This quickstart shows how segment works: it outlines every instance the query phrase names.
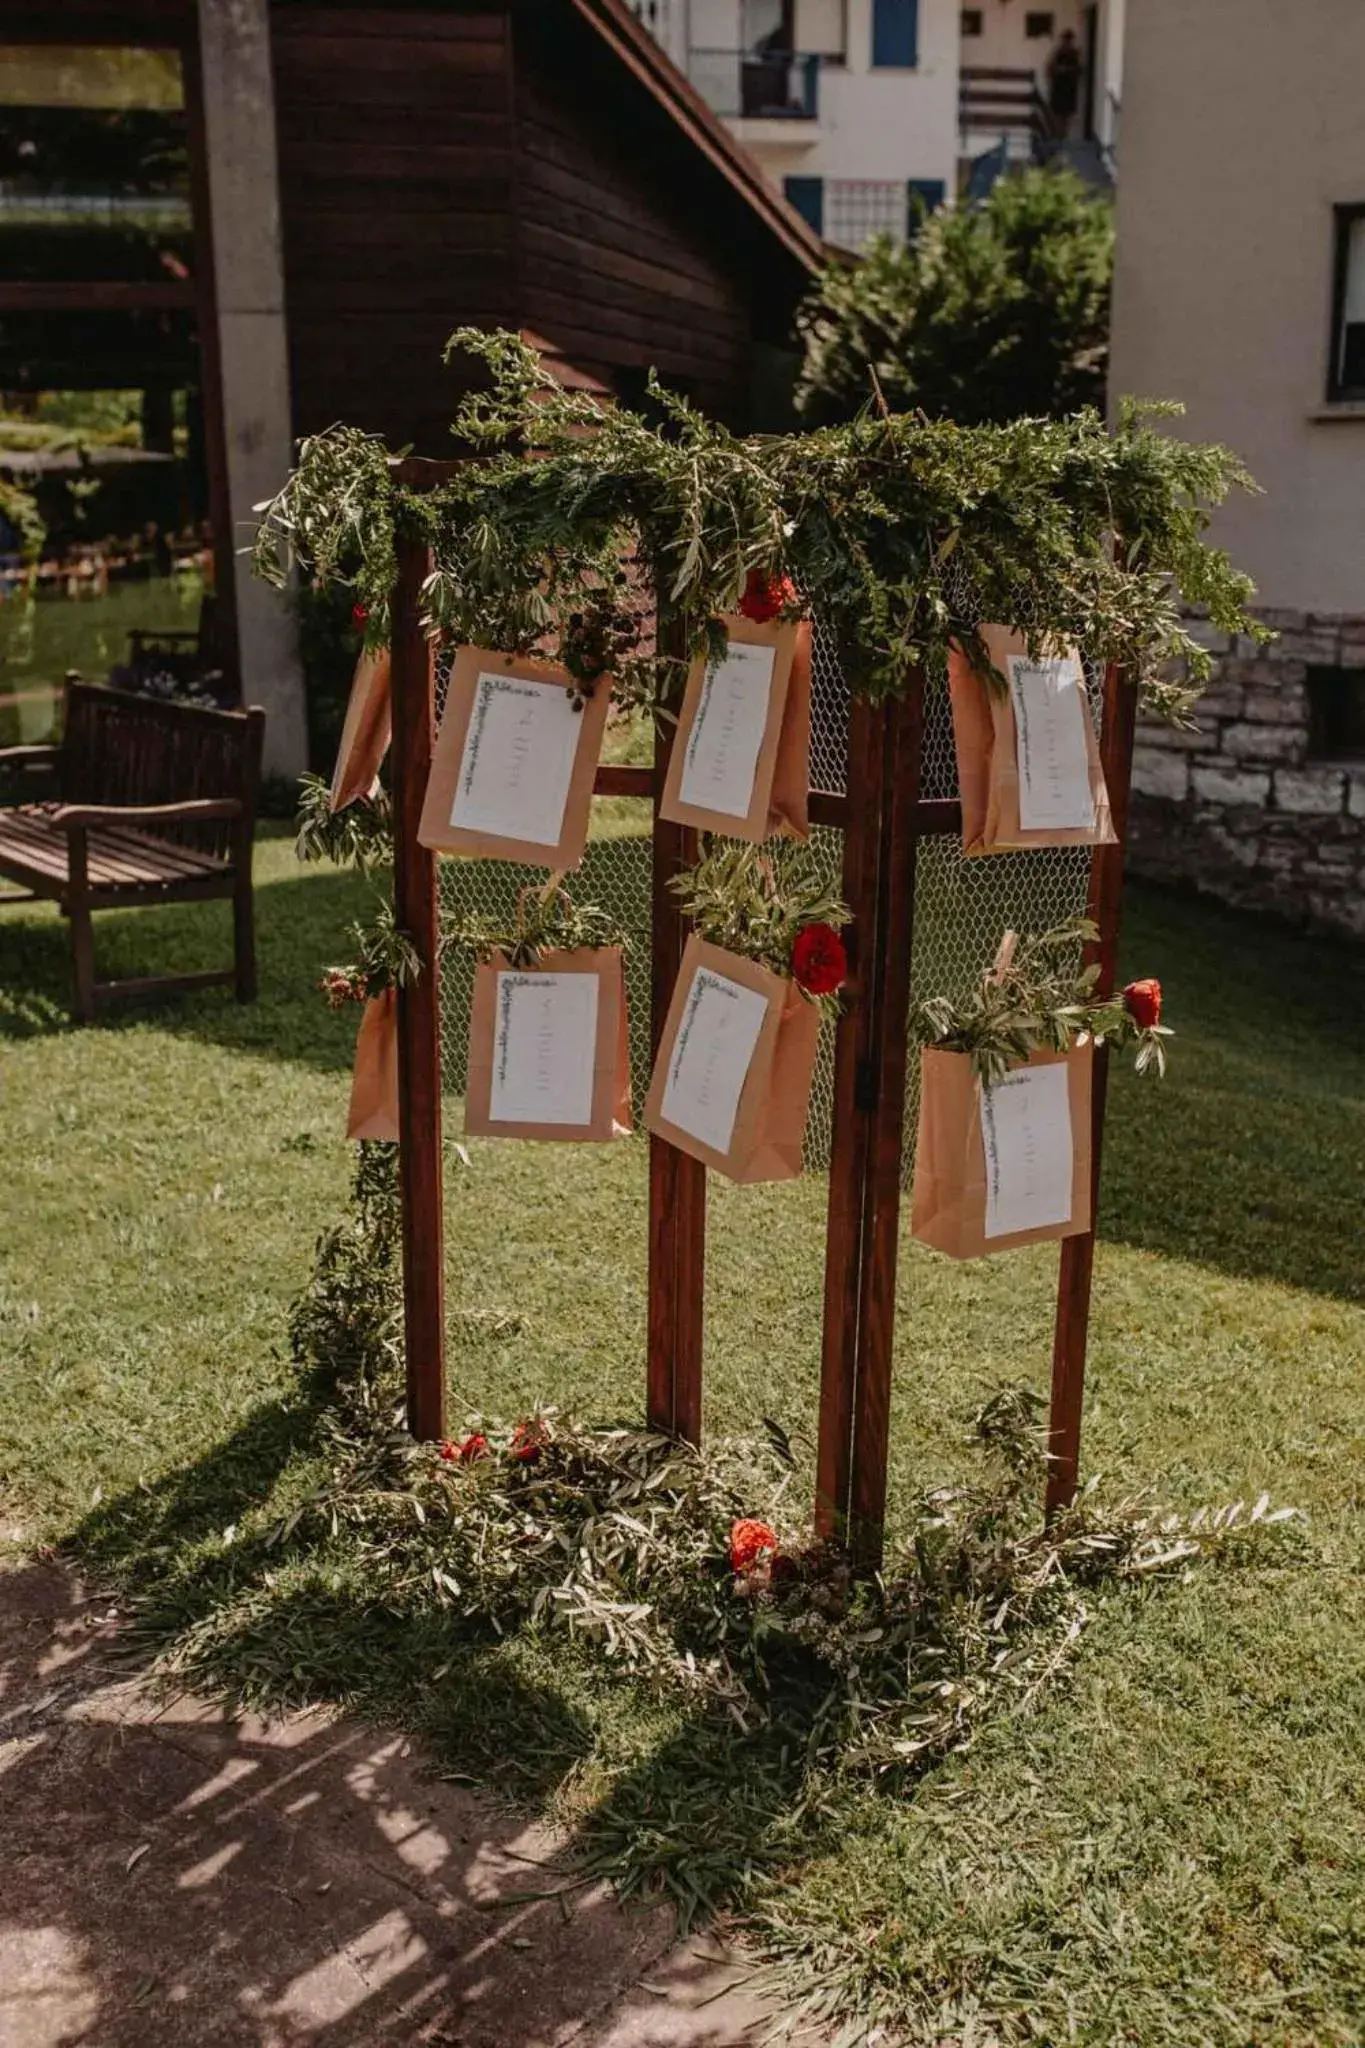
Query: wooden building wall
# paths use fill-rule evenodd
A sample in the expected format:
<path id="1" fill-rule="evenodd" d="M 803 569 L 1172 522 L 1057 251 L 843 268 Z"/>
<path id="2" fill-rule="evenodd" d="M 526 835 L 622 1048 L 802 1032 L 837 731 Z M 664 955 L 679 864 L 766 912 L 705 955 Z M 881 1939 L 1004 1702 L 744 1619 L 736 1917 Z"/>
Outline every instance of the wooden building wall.
<path id="1" fill-rule="evenodd" d="M 516 325 L 510 36 L 507 18 L 500 6 L 399 8 L 328 6 L 278 0 L 272 13 L 286 295 L 296 433 L 306 434 L 342 419 L 430 455 L 450 452 L 449 425 L 460 381 L 440 360 L 449 333 L 459 324 Z"/>
<path id="2" fill-rule="evenodd" d="M 752 320 L 748 288 L 723 230 L 724 213 L 701 224 L 702 196 L 694 189 L 706 168 L 688 148 L 677 149 L 665 117 L 579 23 L 568 21 L 559 35 L 524 18 L 518 23 L 516 77 L 521 293 L 526 325 L 552 339 L 567 356 L 633 395 L 639 372 L 651 366 L 707 408 L 732 421 L 742 421 L 748 394 Z"/>

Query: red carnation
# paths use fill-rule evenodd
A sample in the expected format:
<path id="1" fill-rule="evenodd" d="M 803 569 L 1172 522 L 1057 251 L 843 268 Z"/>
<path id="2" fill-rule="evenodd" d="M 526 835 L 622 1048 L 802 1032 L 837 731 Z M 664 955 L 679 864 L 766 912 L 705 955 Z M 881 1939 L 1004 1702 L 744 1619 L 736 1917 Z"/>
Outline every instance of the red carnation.
<path id="1" fill-rule="evenodd" d="M 835 993 L 847 979 L 848 967 L 847 952 L 840 934 L 829 924 L 815 923 L 805 927 L 797 934 L 792 951 L 792 974 L 798 985 L 809 994 L 818 996 Z"/>
<path id="2" fill-rule="evenodd" d="M 548 1442 L 548 1433 L 543 1423 L 537 1419 L 519 1421 L 514 1427 L 509 1447 L 509 1456 L 518 1462 L 529 1464 L 537 1461 Z"/>
<path id="3" fill-rule="evenodd" d="M 442 1440 L 438 1446 L 438 1456 L 442 1461 L 453 1462 L 460 1456 L 460 1448 L 448 1440 Z"/>
<path id="4" fill-rule="evenodd" d="M 732 1570 L 737 1573 L 749 1570 L 767 1553 L 776 1553 L 778 1542 L 777 1534 L 771 1526 L 761 1520 L 742 1518 L 733 1523 L 730 1536 L 729 1557 Z"/>
<path id="5" fill-rule="evenodd" d="M 755 623 L 769 623 L 785 611 L 796 610 L 800 604 L 794 584 L 789 578 L 765 574 L 758 570 L 751 570 L 748 575 L 744 592 L 737 607 L 741 614 Z"/>
<path id="6" fill-rule="evenodd" d="M 457 1454 L 460 1462 L 469 1464 L 487 1455 L 489 1448 L 487 1439 L 481 1432 L 473 1432 L 460 1443 Z"/>
<path id="7" fill-rule="evenodd" d="M 1126 1009 L 1140 1028 L 1149 1030 L 1161 1022 L 1162 994 L 1160 982 L 1153 978 L 1135 980 L 1124 988 L 1122 995 Z"/>
<path id="8" fill-rule="evenodd" d="M 361 602 L 356 602 L 352 609 L 352 622 L 356 628 L 363 631 L 368 619 L 369 614 L 368 607 Z"/>

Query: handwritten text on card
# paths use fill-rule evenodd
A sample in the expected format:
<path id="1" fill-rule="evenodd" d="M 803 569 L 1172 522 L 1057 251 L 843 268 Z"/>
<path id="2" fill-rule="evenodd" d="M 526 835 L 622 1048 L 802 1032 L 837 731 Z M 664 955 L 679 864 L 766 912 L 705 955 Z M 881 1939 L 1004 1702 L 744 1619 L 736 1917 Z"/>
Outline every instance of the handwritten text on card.
<path id="1" fill-rule="evenodd" d="M 508 971 L 497 973 L 490 1119 L 495 1122 L 584 1126 L 592 1121 L 599 987 L 597 975 Z"/>
<path id="2" fill-rule="evenodd" d="M 752 805 L 759 758 L 768 721 L 775 662 L 774 647 L 731 640 L 725 659 L 708 667 L 700 691 L 695 717 L 687 739 L 679 795 L 684 804 L 738 818 L 746 817 Z"/>
<path id="3" fill-rule="evenodd" d="M 451 826 L 553 848 L 560 841 L 575 759 L 584 725 L 565 688 L 553 683 L 517 679 L 491 672 L 479 673 L 450 819 Z"/>
<path id="4" fill-rule="evenodd" d="M 1089 715 L 1082 666 L 1075 655 L 1035 662 L 1020 656 L 1008 657 L 1008 672 L 1016 724 L 1020 825 L 1023 830 L 1094 828 L 1095 809 L 1085 728 Z"/>
<path id="5" fill-rule="evenodd" d="M 1060 1062 L 1014 1070 L 994 1085 L 980 1088 L 980 1118 L 986 1166 L 986 1208 L 984 1235 L 989 1239 L 1070 1222 L 1072 1211 L 1073 1149 L 1067 1064 Z"/>
<path id="6" fill-rule="evenodd" d="M 705 967 L 696 968 L 671 1056 L 661 1107 L 664 1119 L 721 1154 L 730 1148 L 742 1091 L 769 1006 L 767 997 Z"/>

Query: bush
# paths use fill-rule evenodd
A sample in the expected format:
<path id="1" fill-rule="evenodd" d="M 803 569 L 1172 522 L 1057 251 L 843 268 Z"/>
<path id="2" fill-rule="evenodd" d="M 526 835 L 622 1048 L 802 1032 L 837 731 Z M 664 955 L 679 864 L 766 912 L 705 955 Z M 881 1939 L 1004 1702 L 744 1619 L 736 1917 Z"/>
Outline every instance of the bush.
<path id="1" fill-rule="evenodd" d="M 917 410 L 971 424 L 1067 414 L 1104 403 L 1113 248 L 1112 209 L 1071 171 L 1049 169 L 1000 179 L 982 205 L 941 212 L 925 222 L 912 244 L 879 241 L 859 266 L 831 265 L 797 315 L 806 351 L 795 404 L 807 425 L 825 425 L 854 417 L 873 396 L 870 366 L 892 411 Z"/>

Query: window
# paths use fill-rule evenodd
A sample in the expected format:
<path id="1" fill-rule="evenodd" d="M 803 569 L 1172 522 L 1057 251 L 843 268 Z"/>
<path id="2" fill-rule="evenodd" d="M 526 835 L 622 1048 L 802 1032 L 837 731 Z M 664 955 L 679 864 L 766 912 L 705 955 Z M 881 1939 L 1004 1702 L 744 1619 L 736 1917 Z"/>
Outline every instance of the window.
<path id="1" fill-rule="evenodd" d="M 918 0 L 872 0 L 872 65 L 878 68 L 915 68 L 918 57 Z"/>
<path id="2" fill-rule="evenodd" d="M 1025 34 L 1027 39 L 1050 39 L 1054 34 L 1054 16 L 1052 12 L 1037 11 L 1025 13 Z"/>
<path id="3" fill-rule="evenodd" d="M 785 195 L 788 201 L 817 233 L 824 233 L 824 180 L 818 176 L 787 175 L 783 181 Z"/>
<path id="4" fill-rule="evenodd" d="M 1319 760 L 1347 760 L 1365 762 L 1365 669 L 1349 668 L 1309 667 L 1307 674 L 1310 757 Z"/>
<path id="5" fill-rule="evenodd" d="M 865 180 L 831 179 L 825 183 L 825 233 L 828 240 L 848 249 L 861 250 L 877 235 L 889 235 L 900 241 L 905 238 L 907 223 L 907 194 L 905 182 L 897 180 Z"/>
<path id="6" fill-rule="evenodd" d="M 1329 402 L 1365 400 L 1365 204 L 1335 208 L 1335 249 L 1331 347 L 1327 394 Z"/>
<path id="7" fill-rule="evenodd" d="M 963 38 L 971 38 L 980 37 L 983 33 L 983 10 L 970 8 L 962 10 L 960 32 Z"/>
<path id="8" fill-rule="evenodd" d="M 942 206 L 945 195 L 945 185 L 942 179 L 909 179 L 907 183 L 907 210 L 906 235 L 908 240 L 914 239 L 923 220 Z"/>

